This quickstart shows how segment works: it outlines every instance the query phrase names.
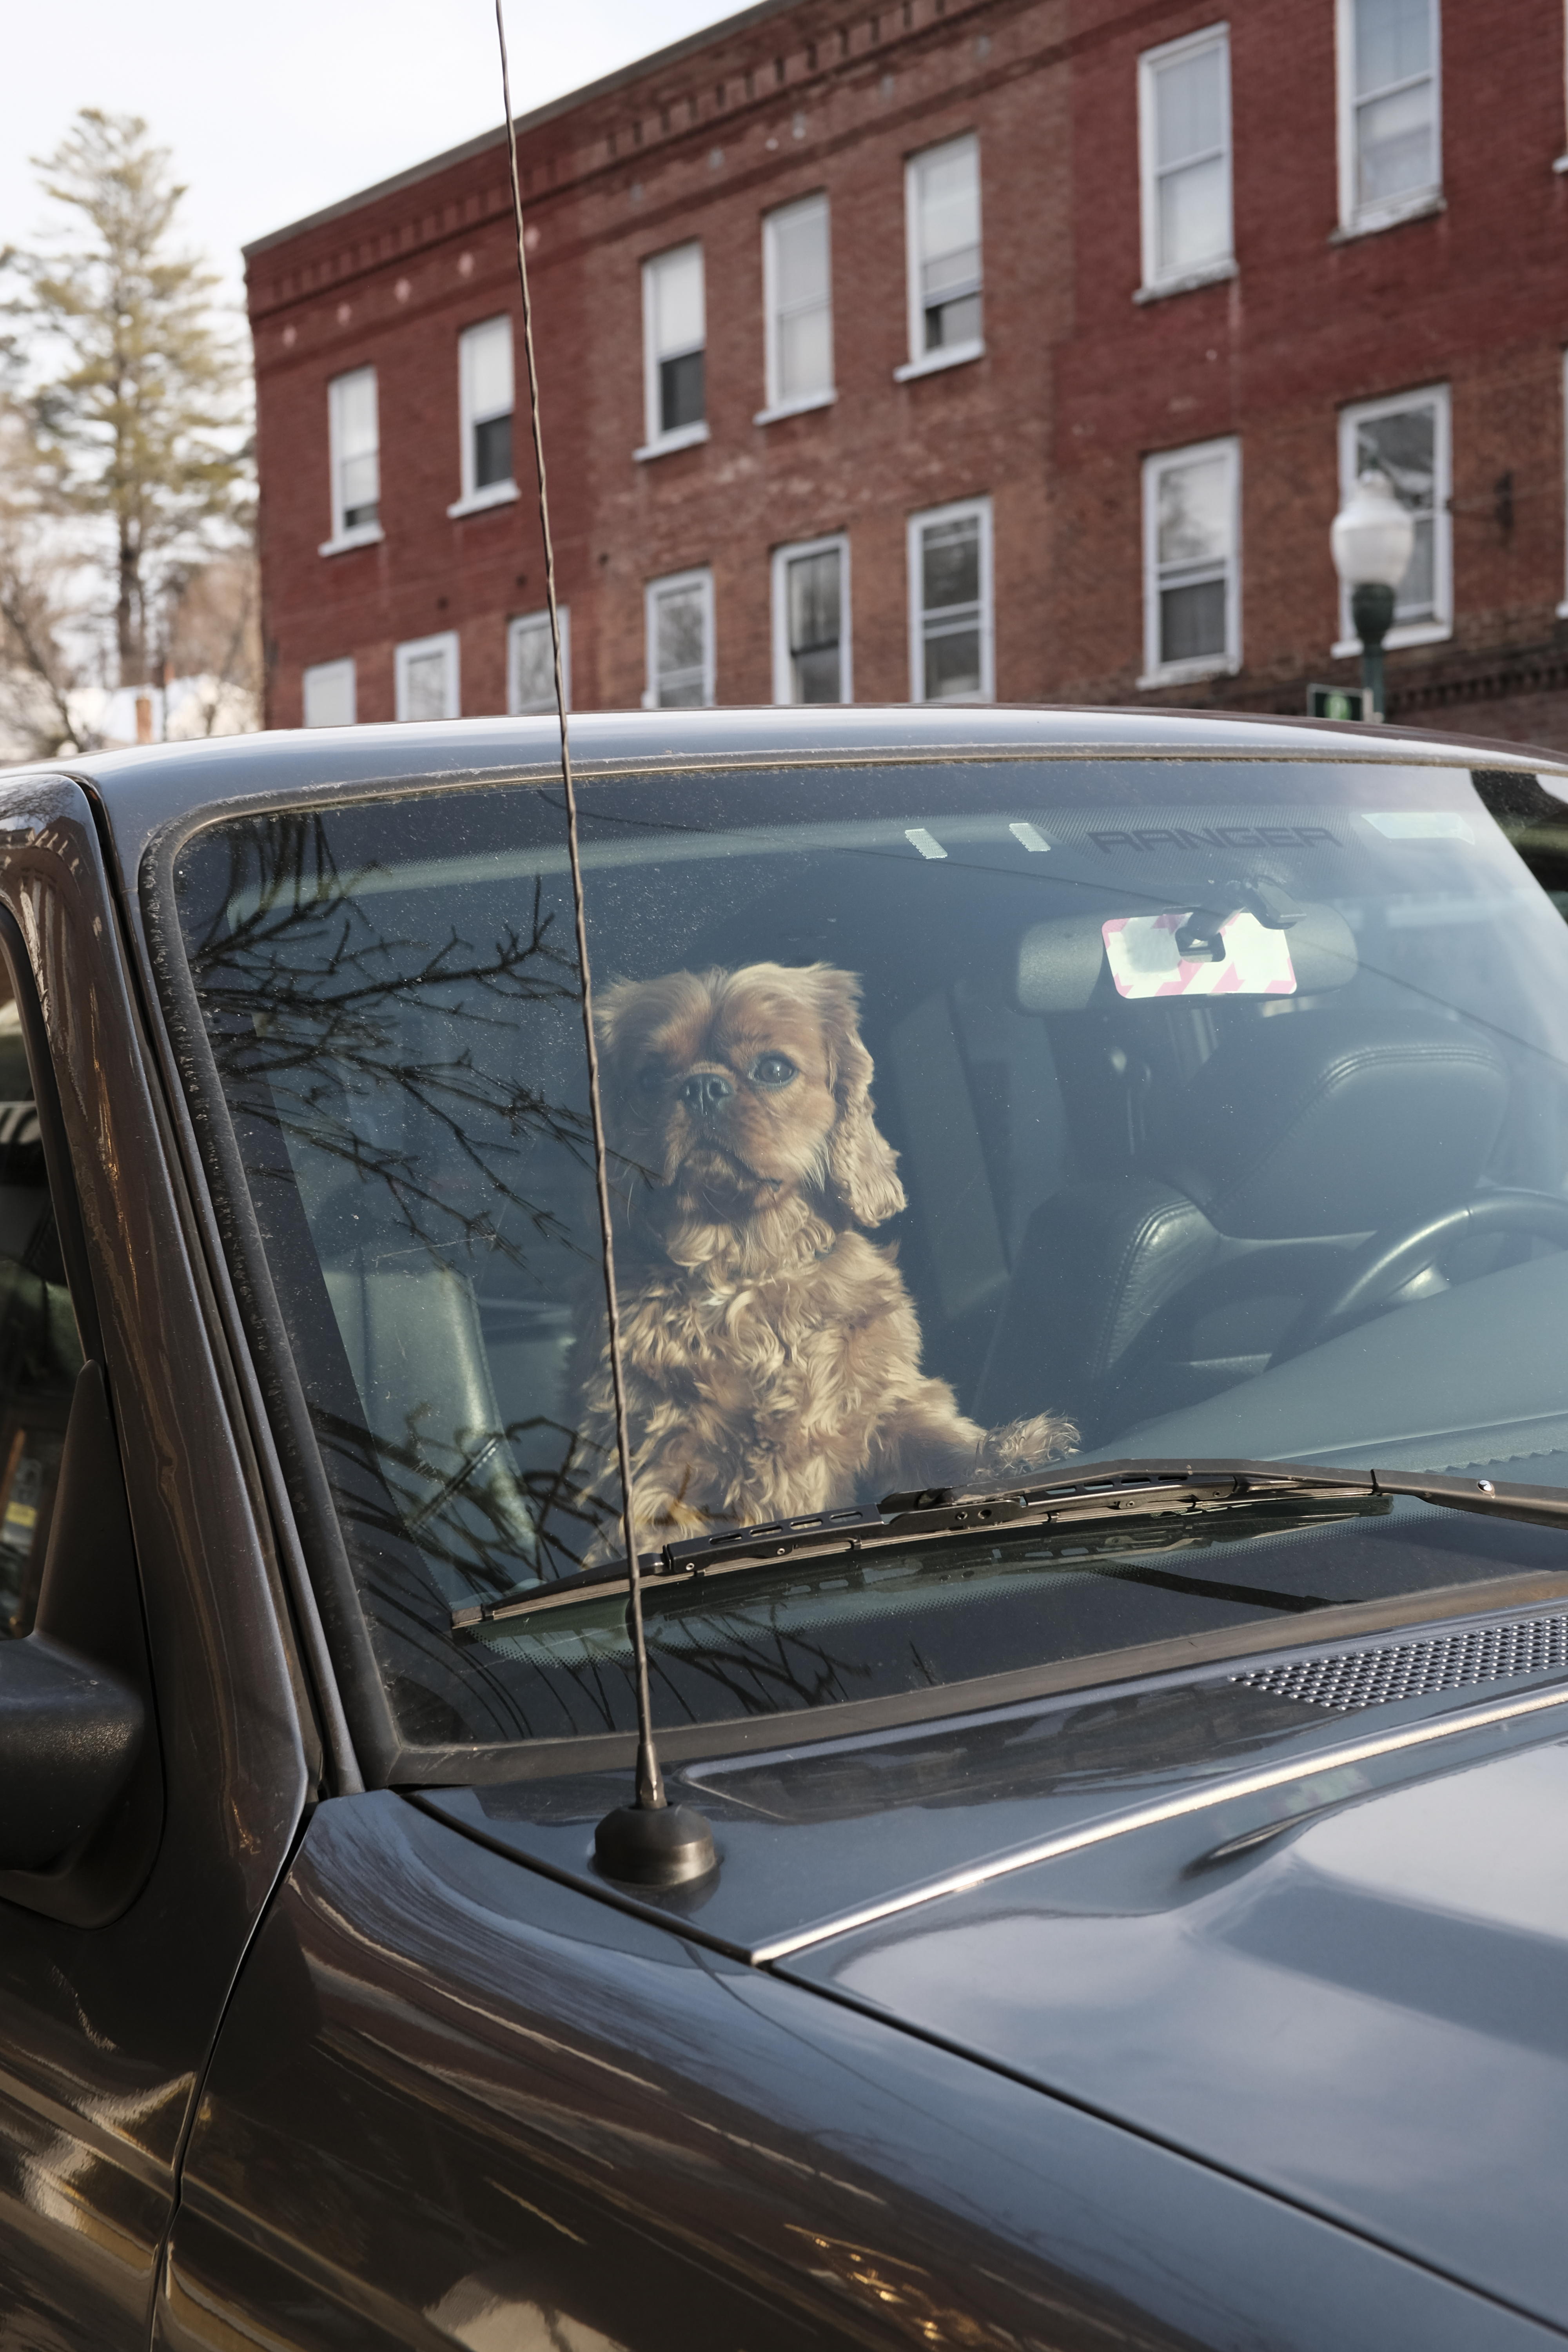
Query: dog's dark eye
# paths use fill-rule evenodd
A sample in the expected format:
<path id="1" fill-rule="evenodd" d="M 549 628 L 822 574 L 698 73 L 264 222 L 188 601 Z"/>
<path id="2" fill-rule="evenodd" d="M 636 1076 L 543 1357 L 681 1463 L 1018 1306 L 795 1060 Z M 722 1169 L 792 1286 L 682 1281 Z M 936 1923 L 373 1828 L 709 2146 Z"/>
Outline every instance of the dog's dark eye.
<path id="1" fill-rule="evenodd" d="M 798 1073 L 796 1066 L 782 1054 L 771 1053 L 760 1057 L 753 1065 L 749 1075 L 753 1083 L 764 1087 L 779 1088 L 788 1085 Z"/>
<path id="2" fill-rule="evenodd" d="M 668 1075 L 664 1066 L 656 1063 L 645 1066 L 638 1076 L 637 1082 L 639 1087 L 649 1094 L 656 1093 L 665 1086 Z"/>

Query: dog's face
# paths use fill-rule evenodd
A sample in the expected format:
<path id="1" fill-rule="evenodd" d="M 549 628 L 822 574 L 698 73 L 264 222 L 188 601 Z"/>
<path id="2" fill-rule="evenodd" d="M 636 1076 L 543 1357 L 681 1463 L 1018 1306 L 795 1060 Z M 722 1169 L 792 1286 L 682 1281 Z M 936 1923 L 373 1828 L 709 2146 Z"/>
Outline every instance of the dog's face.
<path id="1" fill-rule="evenodd" d="M 597 1015 L 606 1064 L 606 1111 L 613 1144 L 649 1172 L 673 1211 L 737 1223 L 788 1198 L 812 1193 L 847 1212 L 853 1223 L 875 1225 L 904 1205 L 893 1153 L 873 1126 L 869 1092 L 872 1063 L 856 1030 L 858 986 L 853 975 L 820 964 L 800 969 L 760 962 L 733 971 L 675 972 L 647 982 L 621 982 L 604 992 Z"/>

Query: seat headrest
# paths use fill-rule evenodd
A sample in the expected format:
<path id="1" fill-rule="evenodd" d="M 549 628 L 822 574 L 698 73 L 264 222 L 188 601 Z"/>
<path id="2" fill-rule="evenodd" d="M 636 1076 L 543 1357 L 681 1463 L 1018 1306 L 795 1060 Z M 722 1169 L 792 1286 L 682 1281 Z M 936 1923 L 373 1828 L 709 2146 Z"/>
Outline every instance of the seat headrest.
<path id="1" fill-rule="evenodd" d="M 1260 1022 L 1226 1038 L 1191 1082 L 1174 1110 L 1156 1158 L 1162 1172 L 1196 1202 L 1222 1233 L 1242 1239 L 1363 1233 L 1418 1220 L 1472 1192 L 1489 1160 L 1507 1108 L 1510 1079 L 1486 1039 L 1459 1023 L 1418 1013 L 1368 1014 L 1315 1010 Z"/>

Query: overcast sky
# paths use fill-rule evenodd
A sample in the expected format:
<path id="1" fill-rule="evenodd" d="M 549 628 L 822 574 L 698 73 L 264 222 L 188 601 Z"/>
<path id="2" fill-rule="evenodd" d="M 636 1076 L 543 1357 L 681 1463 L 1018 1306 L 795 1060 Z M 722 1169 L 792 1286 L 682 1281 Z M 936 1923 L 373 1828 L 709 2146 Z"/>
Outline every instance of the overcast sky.
<path id="1" fill-rule="evenodd" d="M 29 157 L 49 153 L 82 106 L 143 115 L 190 190 L 183 213 L 186 240 L 205 250 L 239 298 L 241 245 L 499 124 L 502 114 L 492 0 L 254 0 L 243 7 L 216 0 L 58 0 L 47 6 L 8 6 L 0 80 L 0 247 L 30 241 L 46 214 Z M 734 0 L 505 0 L 514 105 L 520 114 L 731 13 Z"/>

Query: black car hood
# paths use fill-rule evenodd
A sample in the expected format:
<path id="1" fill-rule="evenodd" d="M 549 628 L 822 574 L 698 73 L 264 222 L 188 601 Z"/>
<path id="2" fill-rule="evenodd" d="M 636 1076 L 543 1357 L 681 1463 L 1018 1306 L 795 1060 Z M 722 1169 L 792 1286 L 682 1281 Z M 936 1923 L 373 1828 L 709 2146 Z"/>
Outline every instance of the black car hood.
<path id="1" fill-rule="evenodd" d="M 1291 2199 L 1559 2326 L 1568 2324 L 1568 2235 L 1562 2225 L 1568 2160 L 1568 1756 L 1558 1716 L 1550 1740 L 1346 1800 L 1256 1845 L 1186 1818 L 1133 1831 L 801 1951 L 783 1969 Z"/>
<path id="2" fill-rule="evenodd" d="M 1009 1707 L 908 1731 L 687 1764 L 668 1773 L 671 1800 L 701 1805 L 721 1856 L 713 1878 L 662 1895 L 608 1885 L 592 1863 L 594 1822 L 626 1793 L 618 1772 L 424 1792 L 415 1801 L 494 1848 L 816 1990 L 850 2002 L 1282 2195 L 1559 2326 L 1568 2326 L 1568 2235 L 1557 2224 L 1568 2160 L 1568 1678 L 1564 1579 L 1518 1580 L 1511 1610 L 1383 1636 L 1392 1648 L 1304 1650 Z"/>

